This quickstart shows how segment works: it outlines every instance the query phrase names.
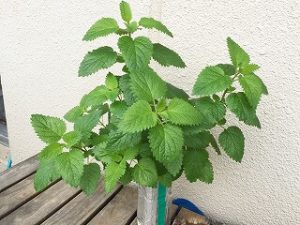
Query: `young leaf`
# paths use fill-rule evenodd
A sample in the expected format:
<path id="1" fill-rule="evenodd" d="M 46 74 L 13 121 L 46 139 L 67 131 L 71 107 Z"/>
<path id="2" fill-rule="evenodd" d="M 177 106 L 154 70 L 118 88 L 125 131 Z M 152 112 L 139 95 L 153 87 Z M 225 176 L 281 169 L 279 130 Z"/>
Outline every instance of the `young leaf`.
<path id="1" fill-rule="evenodd" d="M 158 43 L 154 43 L 156 44 L 153 44 L 153 59 L 163 66 L 173 66 L 177 67 L 182 68 L 186 67 L 186 65 L 178 54 L 172 50 Z"/>
<path id="2" fill-rule="evenodd" d="M 64 133 L 63 139 L 66 143 L 68 147 L 74 146 L 76 144 L 81 140 L 81 136 L 82 137 L 80 132 L 78 131 L 73 131 L 69 132 L 65 134 Z"/>
<path id="3" fill-rule="evenodd" d="M 79 185 L 81 177 L 83 173 L 84 165 L 84 158 L 83 153 L 79 150 L 75 149 L 68 152 L 62 153 L 62 154 L 58 156 L 57 160 L 58 164 L 58 168 L 61 175 L 65 182 L 66 182 L 71 185 L 71 186 L 76 187 Z"/>
<path id="4" fill-rule="evenodd" d="M 181 99 L 175 98 L 171 100 L 167 109 L 161 113 L 160 114 L 168 119 L 173 123 L 179 125 L 196 125 L 202 122 L 202 117 L 200 113 L 191 105 L 187 102 Z"/>
<path id="5" fill-rule="evenodd" d="M 126 1 L 121 1 L 120 6 L 120 10 L 122 19 L 126 22 L 128 23 L 130 22 L 132 18 L 132 14 L 131 9 L 129 3 L 125 2 Z"/>
<path id="6" fill-rule="evenodd" d="M 158 161 L 163 162 L 169 162 L 176 161 L 182 152 L 182 147 L 184 142 L 182 130 L 178 127 L 173 125 L 167 124 L 165 125 L 158 125 L 150 130 L 149 137 L 150 146 L 154 156 Z"/>
<path id="7" fill-rule="evenodd" d="M 194 182 L 198 180 L 202 181 L 206 183 L 212 183 L 212 182 L 214 178 L 213 168 L 211 163 L 209 159 L 208 153 L 204 150 L 187 150 L 189 151 L 185 151 L 185 153 L 183 161 L 184 170 L 186 177 L 190 182 Z"/>
<path id="8" fill-rule="evenodd" d="M 233 64 L 236 68 L 243 67 L 249 64 L 250 60 L 250 58 L 248 54 L 235 42 L 230 38 L 228 36 L 227 41 L 227 43 L 229 52 L 231 59 L 231 60 Z"/>
<path id="9" fill-rule="evenodd" d="M 120 130 L 124 132 L 133 133 L 142 131 L 146 129 L 148 129 L 155 126 L 157 122 L 158 119 L 156 114 L 152 111 L 151 106 L 146 101 L 142 100 L 140 100 L 132 105 L 124 114 L 124 116 L 119 125 Z"/>
<path id="10" fill-rule="evenodd" d="M 240 72 L 245 75 L 252 74 L 252 73 L 260 68 L 258 65 L 254 64 L 249 64 L 240 69 Z"/>
<path id="11" fill-rule="evenodd" d="M 92 133 L 90 133 L 92 130 L 98 123 L 100 119 L 101 115 L 99 111 L 94 111 L 90 113 L 81 117 L 76 120 L 74 126 L 74 130 L 81 132 L 82 135 L 84 136 L 88 136 Z"/>
<path id="12" fill-rule="evenodd" d="M 133 177 L 134 181 L 141 185 L 150 187 L 154 187 L 156 186 L 158 177 L 156 167 L 154 161 L 149 158 L 143 158 L 134 166 L 133 173 Z"/>
<path id="13" fill-rule="evenodd" d="M 134 72 L 130 74 L 131 82 L 131 89 L 133 93 L 137 98 L 137 99 L 144 100 L 149 101 L 147 102 L 152 102 L 156 99 L 158 99 L 165 96 L 166 91 L 167 91 L 165 82 L 152 70 L 152 69 L 148 68 L 143 70 Z"/>
<path id="14" fill-rule="evenodd" d="M 216 66 L 209 66 L 211 67 L 206 67 L 200 74 L 198 77 L 196 82 L 193 88 L 193 94 L 195 95 L 202 96 L 206 96 L 220 92 L 225 90 L 231 86 L 232 82 L 229 76 L 226 76 L 223 70 L 220 68 Z"/>
<path id="15" fill-rule="evenodd" d="M 251 107 L 244 93 L 240 92 L 238 93 L 232 93 L 227 97 L 226 102 L 227 105 L 230 110 L 231 111 L 238 117 L 240 121 L 242 121 L 246 124 L 254 126 L 261 128 L 260 122 L 256 114 L 255 108 Z"/>
<path id="16" fill-rule="evenodd" d="M 89 41 L 96 39 L 96 38 L 106 36 L 110 34 L 115 33 L 119 30 L 119 27 L 116 20 L 112 18 L 103 18 L 99 20 L 94 24 L 92 26 L 87 32 L 82 40 Z"/>
<path id="17" fill-rule="evenodd" d="M 31 123 L 37 135 L 43 142 L 48 143 L 53 143 L 59 141 L 65 132 L 66 130 L 66 126 L 63 120 L 60 119 L 55 117 L 47 116 L 39 114 L 33 114 L 31 117 Z"/>
<path id="18" fill-rule="evenodd" d="M 166 82 L 167 86 L 167 90 L 166 97 L 171 99 L 174 98 L 179 98 L 184 100 L 188 100 L 189 99 L 189 95 L 183 90 L 179 88 L 178 88 L 171 84 Z"/>
<path id="19" fill-rule="evenodd" d="M 136 101 L 134 96 L 131 90 L 130 83 L 131 85 L 131 80 L 129 76 L 130 75 L 125 75 L 121 77 L 119 81 L 119 85 L 124 97 L 124 101 L 125 101 L 127 105 L 131 105 Z"/>
<path id="20" fill-rule="evenodd" d="M 185 135 L 184 136 L 185 145 L 188 147 L 196 149 L 205 149 L 208 145 L 209 147 L 210 141 L 210 133 L 208 131 L 204 131 L 197 134 L 193 134 Z"/>
<path id="21" fill-rule="evenodd" d="M 150 40 L 146 37 L 138 37 L 133 40 L 131 37 L 125 36 L 121 36 L 118 42 L 118 44 L 119 48 L 126 63 L 126 64 L 130 71 L 134 71 L 136 70 L 145 68 L 149 63 L 153 52 L 153 46 Z"/>
<path id="22" fill-rule="evenodd" d="M 229 64 L 219 64 L 216 66 L 220 68 L 224 71 L 225 75 L 230 76 L 234 75 L 236 73 L 236 69 L 233 65 Z"/>
<path id="23" fill-rule="evenodd" d="M 110 192 L 116 187 L 117 183 L 124 174 L 125 174 L 126 170 L 126 162 L 124 161 L 119 162 L 121 163 L 111 162 L 109 163 L 105 169 L 105 173 L 104 177 L 105 183 L 105 190 L 106 192 Z"/>
<path id="24" fill-rule="evenodd" d="M 114 64 L 116 63 L 117 57 L 117 53 L 110 47 L 105 46 L 107 47 L 101 47 L 88 53 L 84 58 L 80 65 L 79 70 L 79 76 L 87 76 L 97 72 L 97 71 L 101 69 L 105 69 L 110 67 Z"/>
<path id="25" fill-rule="evenodd" d="M 124 133 L 119 131 L 115 131 L 110 133 L 107 145 L 107 150 L 115 151 L 122 150 L 134 147 L 136 145 L 141 141 L 141 133 Z"/>
<path id="26" fill-rule="evenodd" d="M 92 90 L 91 92 L 83 96 L 80 102 L 80 106 L 84 108 L 88 108 L 90 106 L 96 106 L 101 105 L 106 101 L 108 100 L 108 94 L 109 90 L 103 85 L 101 85 Z"/>
<path id="27" fill-rule="evenodd" d="M 109 90 L 113 90 L 118 88 L 118 81 L 116 77 L 116 75 L 115 77 L 112 73 L 108 73 L 106 77 L 105 84 L 106 86 Z"/>
<path id="28" fill-rule="evenodd" d="M 163 33 L 167 34 L 168 36 L 173 37 L 172 33 L 170 32 L 166 26 L 159 21 L 158 21 L 153 18 L 148 18 L 144 17 L 140 19 L 139 24 L 141 26 L 148 29 L 155 29 L 162 32 Z"/>
<path id="29" fill-rule="evenodd" d="M 89 163 L 91 164 L 84 165 L 84 169 L 83 174 L 80 181 L 80 187 L 83 191 L 85 193 L 89 196 L 93 194 L 96 190 L 100 180 L 100 173 L 101 173 L 99 165 L 95 163 Z"/>
<path id="30" fill-rule="evenodd" d="M 259 77 L 253 74 L 254 75 L 245 75 L 239 78 L 239 81 L 251 106 L 254 108 L 256 108 L 260 100 L 262 94 L 268 94 L 267 88 Z"/>
<path id="31" fill-rule="evenodd" d="M 238 162 L 241 162 L 244 154 L 244 136 L 241 130 L 237 127 L 233 126 L 226 129 L 220 134 L 219 138 L 219 142 L 224 150 L 229 157 Z"/>
<path id="32" fill-rule="evenodd" d="M 64 119 L 70 122 L 75 122 L 75 120 L 81 116 L 82 116 L 82 115 L 85 111 L 84 107 L 80 106 L 77 106 L 75 107 L 70 110 L 64 115 Z"/>

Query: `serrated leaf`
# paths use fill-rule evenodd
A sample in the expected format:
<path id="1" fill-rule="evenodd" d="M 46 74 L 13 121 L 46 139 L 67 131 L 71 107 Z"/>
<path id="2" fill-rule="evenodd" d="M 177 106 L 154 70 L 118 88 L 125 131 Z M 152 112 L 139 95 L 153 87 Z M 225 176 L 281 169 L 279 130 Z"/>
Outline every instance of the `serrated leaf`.
<path id="1" fill-rule="evenodd" d="M 226 76 L 223 70 L 220 68 L 216 66 L 209 66 L 211 67 L 206 67 L 199 75 L 193 88 L 193 94 L 195 95 L 202 96 L 206 96 L 214 94 L 225 90 L 231 86 L 232 82 L 232 81 L 229 76 Z"/>
<path id="2" fill-rule="evenodd" d="M 80 187 L 83 191 L 83 192 L 89 196 L 93 194 L 96 190 L 100 180 L 100 173 L 101 173 L 99 165 L 95 163 L 89 163 L 91 164 L 84 165 L 84 169 L 83 174 L 80 181 Z"/>
<path id="3" fill-rule="evenodd" d="M 236 69 L 233 65 L 229 64 L 219 64 L 216 66 L 220 68 L 224 71 L 225 75 L 231 76 L 235 74 L 236 73 Z"/>
<path id="4" fill-rule="evenodd" d="M 73 146 L 78 143 L 81 139 L 82 136 L 80 132 L 78 131 L 72 131 L 70 132 L 69 132 L 65 134 L 64 133 L 63 139 L 67 145 L 69 147 Z"/>
<path id="5" fill-rule="evenodd" d="M 41 161 L 48 160 L 52 160 L 56 158 L 56 157 L 62 153 L 63 149 L 63 145 L 62 145 L 58 143 L 54 143 L 45 147 L 39 154 L 39 160 Z"/>
<path id="6" fill-rule="evenodd" d="M 149 103 L 143 100 L 140 100 L 132 105 L 124 114 L 123 118 L 120 123 L 119 126 L 120 130 L 126 133 L 126 132 L 131 133 L 139 132 L 150 128 L 155 126 L 158 120 L 157 115 L 153 112 Z"/>
<path id="7" fill-rule="evenodd" d="M 149 63 L 153 52 L 153 46 L 150 40 L 146 37 L 138 37 L 133 40 L 131 37 L 127 36 L 124 36 L 120 37 L 118 42 L 118 46 L 126 63 L 126 65 L 130 71 L 133 71 L 145 68 Z"/>
<path id="8" fill-rule="evenodd" d="M 144 17 L 140 19 L 139 24 L 141 26 L 148 29 L 155 29 L 161 32 L 166 34 L 171 37 L 173 37 L 172 33 L 169 30 L 166 26 L 159 21 L 152 18 L 151 18 Z"/>
<path id="9" fill-rule="evenodd" d="M 170 101 L 170 102 L 167 109 L 161 113 L 160 114 L 171 121 L 173 123 L 179 125 L 196 125 L 201 123 L 202 121 L 202 117 L 200 113 L 191 105 L 187 102 L 181 99 L 175 98 Z"/>
<path id="10" fill-rule="evenodd" d="M 187 67 L 186 66 L 184 62 L 178 54 L 172 50 L 158 43 L 154 43 L 156 44 L 153 44 L 153 54 L 152 56 L 155 61 L 164 66 L 173 66 L 181 68 Z"/>
<path id="11" fill-rule="evenodd" d="M 210 143 L 211 145 L 214 149 L 218 155 L 221 155 L 221 152 L 218 144 L 215 138 L 211 133 L 210 135 Z"/>
<path id="12" fill-rule="evenodd" d="M 136 97 L 137 99 L 141 100 L 145 100 L 149 102 L 153 102 L 156 99 L 160 99 L 158 98 L 164 97 L 167 90 L 165 82 L 152 70 L 152 69 L 148 68 L 146 69 L 134 72 L 130 74 L 130 78 L 131 78 L 130 82 L 132 92 Z"/>
<path id="13" fill-rule="evenodd" d="M 101 85 L 92 90 L 91 92 L 83 96 L 80 102 L 80 106 L 86 108 L 87 108 L 90 106 L 99 106 L 101 105 L 108 100 L 111 94 L 109 93 L 114 92 L 109 90 L 108 90 L 106 86 L 102 85 Z M 118 93 L 118 90 L 115 94 L 116 97 Z"/>
<path id="14" fill-rule="evenodd" d="M 122 19 L 126 22 L 128 23 L 130 22 L 132 18 L 132 14 L 131 9 L 129 3 L 125 2 L 126 1 L 121 1 L 120 6 L 120 10 Z"/>
<path id="15" fill-rule="evenodd" d="M 69 152 L 65 152 L 58 156 L 57 160 L 58 164 L 58 169 L 64 181 L 71 185 L 71 186 L 76 187 L 79 185 L 81 177 L 83 173 L 84 165 L 84 158 L 83 154 L 80 150 L 74 149 Z"/>
<path id="16" fill-rule="evenodd" d="M 127 104 L 127 105 L 131 105 L 136 101 L 134 96 L 131 90 L 130 83 L 131 83 L 129 75 L 125 75 L 120 78 L 119 83 L 120 88 L 123 94 L 124 100 Z"/>
<path id="17" fill-rule="evenodd" d="M 212 183 L 212 182 L 214 178 L 213 168 L 211 163 L 209 159 L 208 153 L 204 150 L 187 150 L 189 151 L 185 151 L 185 153 L 183 161 L 184 170 L 186 177 L 190 182 L 194 182 L 198 180 L 202 181 L 206 183 Z"/>
<path id="18" fill-rule="evenodd" d="M 183 90 L 171 84 L 166 82 L 167 86 L 167 90 L 166 97 L 171 99 L 174 98 L 180 98 L 184 100 L 188 100 L 189 99 L 189 95 Z"/>
<path id="19" fill-rule="evenodd" d="M 262 95 L 263 94 L 268 94 L 267 88 L 259 77 L 253 74 L 251 75 L 245 75 L 239 78 L 239 81 L 251 106 L 255 108 L 256 108 L 259 102 Z"/>
<path id="20" fill-rule="evenodd" d="M 126 149 L 131 148 L 138 144 L 141 140 L 141 133 L 124 133 L 119 131 L 115 131 L 110 133 L 107 145 L 107 150 L 117 151 Z"/>
<path id="21" fill-rule="evenodd" d="M 56 180 L 60 178 L 60 174 L 58 170 L 57 163 L 55 158 L 51 158 L 53 159 L 45 159 L 41 160 L 38 168 L 37 171 L 34 176 L 34 187 L 37 192 L 41 191 L 47 187 L 48 187 L 49 184 Z"/>
<path id="22" fill-rule="evenodd" d="M 94 147 L 92 151 L 93 151 L 94 154 L 96 159 L 99 161 L 106 163 L 116 162 L 120 162 L 122 160 L 122 156 L 120 154 L 107 150 L 106 147 L 107 144 L 104 142 L 105 143 L 101 143 Z"/>
<path id="23" fill-rule="evenodd" d="M 238 162 L 241 162 L 244 154 L 244 136 L 241 130 L 237 127 L 233 126 L 226 129 L 220 134 L 219 138 L 219 142 L 222 147 L 225 151 L 228 156 L 234 160 Z"/>
<path id="24" fill-rule="evenodd" d="M 87 53 L 84 58 L 80 65 L 79 70 L 79 76 L 87 76 L 92 74 L 95 73 L 101 69 L 105 69 L 110 67 L 116 63 L 117 57 L 117 53 L 110 47 L 104 46 L 106 47 L 101 47 L 97 49 Z"/>
<path id="25" fill-rule="evenodd" d="M 183 143 L 184 143 L 183 135 L 182 130 L 178 127 L 170 124 L 166 124 L 164 125 L 158 125 L 150 130 L 149 135 L 149 140 L 151 149 L 155 158 L 159 161 L 163 163 L 164 162 L 169 162 L 176 161 L 182 152 Z"/>
<path id="26" fill-rule="evenodd" d="M 99 121 L 101 116 L 101 112 L 97 111 L 94 111 L 90 113 L 81 117 L 76 120 L 74 126 L 74 130 L 78 131 L 84 136 L 88 136 L 92 133 L 90 133 L 94 127 L 98 124 Z"/>
<path id="27" fill-rule="evenodd" d="M 249 64 L 240 69 L 240 72 L 245 75 L 252 74 L 252 73 L 260 68 L 258 65 L 254 64 Z"/>
<path id="28" fill-rule="evenodd" d="M 261 127 L 260 122 L 256 114 L 255 108 L 251 107 L 251 106 L 248 101 L 245 94 L 241 92 L 237 93 L 232 93 L 227 97 L 226 102 L 227 105 L 230 111 L 231 111 L 237 116 L 239 120 L 244 122 L 246 124 L 258 127 L 259 128 Z"/>
<path id="29" fill-rule="evenodd" d="M 84 107 L 81 106 L 77 106 L 75 107 L 70 110 L 64 115 L 64 119 L 65 119 L 70 122 L 75 122 L 75 120 L 81 116 L 82 116 L 85 111 Z"/>
<path id="30" fill-rule="evenodd" d="M 120 163 L 112 162 L 109 163 L 105 169 L 105 177 L 104 175 L 105 183 L 105 191 L 107 192 L 111 192 L 117 185 L 117 183 L 120 179 L 125 173 L 126 169 L 126 165 L 125 161 L 121 161 Z"/>
<path id="31" fill-rule="evenodd" d="M 154 162 L 154 161 L 149 158 L 143 158 L 134 166 L 133 171 L 133 175 L 134 181 L 143 186 L 154 187 L 157 185 L 157 181 L 158 177 L 155 163 Z"/>
<path id="32" fill-rule="evenodd" d="M 194 134 L 184 135 L 184 141 L 186 146 L 191 148 L 198 149 L 205 149 L 210 143 L 210 133 L 208 131 L 204 131 L 199 133 Z"/>
<path id="33" fill-rule="evenodd" d="M 106 77 L 105 84 L 108 89 L 113 90 L 118 88 L 118 82 L 117 77 L 112 74 L 113 73 L 108 73 Z"/>
<path id="34" fill-rule="evenodd" d="M 166 161 L 162 162 L 162 163 L 169 173 L 173 175 L 173 176 L 177 176 L 181 170 L 182 168 L 183 159 L 183 155 L 182 151 L 181 151 L 176 159 L 177 160 L 170 161 Z"/>
<path id="35" fill-rule="evenodd" d="M 140 146 L 138 145 L 135 146 L 128 149 L 123 152 L 122 151 L 123 159 L 124 160 L 132 160 L 136 158 L 139 152 L 139 150 Z"/>
<path id="36" fill-rule="evenodd" d="M 127 27 L 127 31 L 130 33 L 135 33 L 133 32 L 137 31 L 138 27 L 138 23 L 135 21 L 132 22 L 126 25 Z"/>
<path id="37" fill-rule="evenodd" d="M 103 18 L 99 20 L 94 24 L 91 27 L 87 32 L 82 40 L 89 41 L 96 39 L 96 38 L 106 36 L 110 34 L 115 33 L 119 30 L 119 27 L 116 20 L 112 18 Z"/>
<path id="38" fill-rule="evenodd" d="M 235 42 L 230 38 L 228 36 L 227 40 L 227 44 L 231 60 L 233 64 L 236 68 L 243 67 L 249 64 L 250 60 L 250 58 L 248 54 Z"/>
<path id="39" fill-rule="evenodd" d="M 43 142 L 48 143 L 53 143 L 59 141 L 65 132 L 66 130 L 66 126 L 63 120 L 60 119 L 55 117 L 47 116 L 39 114 L 35 114 L 31 115 L 31 123 L 37 135 Z"/>

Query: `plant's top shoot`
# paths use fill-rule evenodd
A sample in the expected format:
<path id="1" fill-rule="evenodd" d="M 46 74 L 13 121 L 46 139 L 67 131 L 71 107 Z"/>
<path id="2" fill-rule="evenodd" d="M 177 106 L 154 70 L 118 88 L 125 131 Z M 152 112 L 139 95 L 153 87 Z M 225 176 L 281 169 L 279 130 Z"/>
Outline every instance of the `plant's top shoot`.
<path id="1" fill-rule="evenodd" d="M 149 65 L 152 59 L 164 66 L 185 67 L 185 63 L 176 52 L 159 43 L 154 43 L 147 37 L 137 35 L 141 29 L 155 29 L 173 38 L 171 31 L 162 23 L 152 18 L 144 17 L 134 22 L 129 4 L 123 1 L 120 5 L 121 16 L 126 26 L 120 27 L 115 19 L 107 17 L 97 21 L 85 34 L 83 40 L 89 41 L 109 35 L 118 36 L 118 50 L 106 45 L 87 53 L 79 67 L 79 77 L 88 76 L 121 63 L 123 70 L 118 74 L 108 73 L 104 83 L 83 96 L 79 104 L 65 114 L 64 119 L 74 125 L 72 131 L 67 131 L 64 120 L 49 116 L 34 114 L 31 119 L 32 125 L 38 136 L 46 145 L 39 155 L 40 164 L 35 177 L 35 188 L 39 191 L 45 188 L 48 184 L 61 177 L 66 182 L 74 187 L 79 187 L 88 195 L 94 193 L 103 174 L 106 191 L 112 191 L 119 182 L 127 184 L 133 180 L 143 186 L 156 187 L 159 182 L 166 186 L 170 186 L 172 182 L 180 177 L 183 173 L 190 182 L 201 181 L 211 183 L 214 177 L 212 164 L 209 159 L 210 146 L 219 154 L 223 151 L 233 160 L 241 163 L 244 153 L 245 138 L 240 128 L 226 124 L 226 111 L 231 111 L 238 119 L 246 124 L 260 128 L 260 123 L 255 111 L 263 94 L 267 94 L 267 88 L 256 74 L 260 66 L 250 63 L 250 57 L 239 45 L 228 37 L 227 43 L 232 64 L 220 64 L 204 68 L 199 75 L 193 88 L 193 97 L 189 96 L 186 92 L 164 81 Z M 210 130 L 219 125 L 223 130 L 217 139 Z M 241 87 L 237 92 L 237 84 Z"/>

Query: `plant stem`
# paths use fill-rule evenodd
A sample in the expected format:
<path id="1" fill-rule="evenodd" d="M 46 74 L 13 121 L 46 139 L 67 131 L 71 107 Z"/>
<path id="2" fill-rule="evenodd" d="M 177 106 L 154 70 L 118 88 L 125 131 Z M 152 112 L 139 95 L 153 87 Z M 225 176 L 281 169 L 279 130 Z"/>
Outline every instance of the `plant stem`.
<path id="1" fill-rule="evenodd" d="M 221 101 L 224 101 L 225 99 L 225 97 L 228 92 L 228 87 L 223 93 L 221 99 Z M 235 80 L 234 79 L 240 75 L 240 73 L 238 70 L 234 75 L 231 80 L 234 82 Z"/>

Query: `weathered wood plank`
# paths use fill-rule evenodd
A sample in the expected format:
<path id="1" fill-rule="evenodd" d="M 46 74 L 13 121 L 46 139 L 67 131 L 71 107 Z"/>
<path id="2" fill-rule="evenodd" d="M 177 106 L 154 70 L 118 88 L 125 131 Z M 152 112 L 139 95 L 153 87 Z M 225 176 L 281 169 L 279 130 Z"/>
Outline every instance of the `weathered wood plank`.
<path id="1" fill-rule="evenodd" d="M 7 216 L 0 220 L 0 225 L 18 225 L 22 224 L 31 225 L 37 224 L 43 221 L 50 215 L 58 210 L 62 206 L 76 195 L 80 191 L 70 187 L 62 181 L 59 182 L 50 187 L 46 190 L 30 201 L 20 207 Z"/>
<path id="2" fill-rule="evenodd" d="M 34 156 L 16 165 L 9 170 L 3 171 L 5 172 L 0 173 L 0 192 L 12 185 L 23 179 L 31 174 L 37 169 L 38 165 L 38 159 L 37 155 Z"/>
<path id="3" fill-rule="evenodd" d="M 125 187 L 91 220 L 88 224 L 89 225 L 126 225 L 132 218 L 135 214 L 137 209 L 137 191 L 135 188 L 131 187 Z"/>
<path id="4" fill-rule="evenodd" d="M 34 189 L 33 184 L 33 179 L 34 175 L 31 175 L 25 179 L 0 193 L 0 218 L 1 218 L 8 213 L 21 205 L 27 201 L 31 198 L 38 194 Z"/>
<path id="5" fill-rule="evenodd" d="M 107 203 L 114 195 L 118 191 L 120 190 L 121 186 L 119 186 L 111 193 L 107 194 L 104 190 L 104 184 L 102 179 L 100 184 L 96 193 L 92 197 L 88 197 L 83 193 L 81 193 L 69 202 L 52 216 L 42 223 L 44 225 L 71 225 L 69 224 L 75 225 L 84 224 L 88 219 L 92 217 L 94 212 L 95 212 L 100 208 L 104 207 Z"/>

